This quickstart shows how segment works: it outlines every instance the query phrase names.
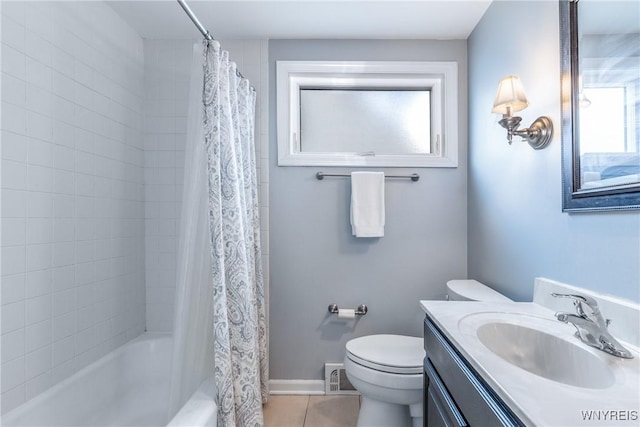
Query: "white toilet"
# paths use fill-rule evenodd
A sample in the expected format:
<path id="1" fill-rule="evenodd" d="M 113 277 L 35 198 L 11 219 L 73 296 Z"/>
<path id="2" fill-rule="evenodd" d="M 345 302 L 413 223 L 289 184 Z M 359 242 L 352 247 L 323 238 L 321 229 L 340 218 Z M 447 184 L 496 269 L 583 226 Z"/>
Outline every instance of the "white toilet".
<path id="1" fill-rule="evenodd" d="M 347 342 L 344 364 L 348 379 L 361 394 L 362 398 L 357 427 L 403 427 L 408 426 L 423 427 L 423 360 L 425 356 L 422 337 L 412 337 L 396 335 L 371 335 L 353 339 Z M 452 280 L 447 283 L 447 299 L 453 301 L 482 301 L 505 302 L 512 300 L 474 280 Z"/>
<path id="2" fill-rule="evenodd" d="M 422 426 L 423 362 L 425 355 L 422 338 L 396 335 L 371 335 L 353 339 L 347 342 L 344 364 L 348 379 L 362 395 L 357 427 L 384 426 L 394 426 L 401 427 L 410 426 L 413 418 L 413 426 Z"/>

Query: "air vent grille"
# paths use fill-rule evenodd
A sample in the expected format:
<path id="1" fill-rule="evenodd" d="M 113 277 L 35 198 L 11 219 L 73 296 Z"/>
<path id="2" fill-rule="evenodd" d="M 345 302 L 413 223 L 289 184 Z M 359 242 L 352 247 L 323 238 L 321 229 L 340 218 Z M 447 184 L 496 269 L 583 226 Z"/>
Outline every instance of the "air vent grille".
<path id="1" fill-rule="evenodd" d="M 347 377 L 346 372 L 342 363 L 325 363 L 325 392 L 327 395 L 332 394 L 359 394 L 355 388 L 349 381 Z"/>

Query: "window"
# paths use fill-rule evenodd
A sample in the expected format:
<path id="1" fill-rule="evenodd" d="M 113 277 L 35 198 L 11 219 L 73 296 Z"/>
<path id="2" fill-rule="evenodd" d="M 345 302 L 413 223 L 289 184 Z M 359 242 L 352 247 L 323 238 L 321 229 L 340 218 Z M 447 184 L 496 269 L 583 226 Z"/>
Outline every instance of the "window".
<path id="1" fill-rule="evenodd" d="M 634 93 L 623 86 L 612 86 L 610 87 L 585 87 L 581 101 L 580 118 L 580 130 L 581 134 L 580 149 L 580 154 L 590 153 L 633 152 L 637 151 L 635 129 L 635 100 L 629 101 L 628 92 Z"/>
<path id="2" fill-rule="evenodd" d="M 457 64 L 453 62 L 347 62 L 277 61 L 278 162 L 282 166 L 375 166 L 410 167 L 457 167 Z"/>

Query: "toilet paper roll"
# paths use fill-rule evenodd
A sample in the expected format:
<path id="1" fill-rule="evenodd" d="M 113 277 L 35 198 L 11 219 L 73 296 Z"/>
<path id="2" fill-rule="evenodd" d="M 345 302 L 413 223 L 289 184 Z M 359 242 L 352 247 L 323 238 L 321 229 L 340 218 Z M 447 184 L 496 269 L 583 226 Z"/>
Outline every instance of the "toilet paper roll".
<path id="1" fill-rule="evenodd" d="M 355 310 L 353 309 L 339 309 L 338 312 L 338 318 L 347 319 L 351 319 L 355 318 Z"/>

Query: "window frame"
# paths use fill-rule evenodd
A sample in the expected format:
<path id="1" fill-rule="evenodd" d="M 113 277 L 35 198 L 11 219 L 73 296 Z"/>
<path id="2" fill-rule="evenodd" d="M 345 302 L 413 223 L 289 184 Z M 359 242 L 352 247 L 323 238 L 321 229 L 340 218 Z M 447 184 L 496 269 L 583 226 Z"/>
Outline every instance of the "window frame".
<path id="1" fill-rule="evenodd" d="M 339 166 L 364 167 L 458 167 L 458 115 L 457 62 L 449 61 L 384 62 L 377 61 L 277 61 L 276 66 L 278 166 Z M 309 87 L 335 89 L 379 88 L 384 89 L 428 88 L 431 92 L 431 153 L 406 154 L 365 155 L 353 152 L 300 152 L 300 90 Z"/>

